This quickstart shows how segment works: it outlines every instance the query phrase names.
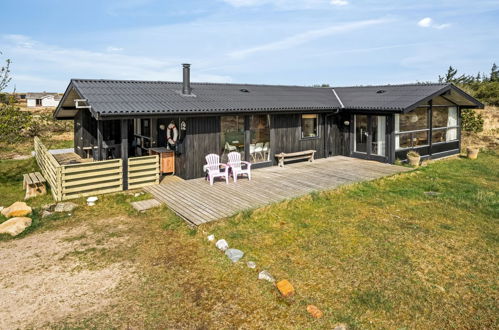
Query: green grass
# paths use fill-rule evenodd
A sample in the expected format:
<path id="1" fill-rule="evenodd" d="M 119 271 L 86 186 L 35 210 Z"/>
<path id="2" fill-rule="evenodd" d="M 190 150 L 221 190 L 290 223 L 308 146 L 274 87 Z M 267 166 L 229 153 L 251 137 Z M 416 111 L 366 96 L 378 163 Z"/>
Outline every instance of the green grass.
<path id="1" fill-rule="evenodd" d="M 328 192 L 318 193 L 255 210 L 242 212 L 231 218 L 191 229 L 164 207 L 143 213 L 134 212 L 128 202 L 149 197 L 120 194 L 102 196 L 96 207 L 86 207 L 83 200 L 76 200 L 80 205 L 71 218 L 65 215 L 55 219 L 38 219 L 38 225 L 25 235 L 58 228 L 88 226 L 88 232 L 67 237 L 67 242 L 95 239 L 93 243 L 64 257 L 77 260 L 82 268 L 95 269 L 112 263 L 127 261 L 137 270 L 140 280 L 120 288 L 118 302 L 93 314 L 51 325 L 57 328 L 110 328 L 119 327 L 152 328 L 266 328 L 329 329 L 339 323 L 345 323 L 351 328 L 389 328 L 498 328 L 498 284 L 497 276 L 499 232 L 499 156 L 494 152 L 480 153 L 478 160 L 456 159 L 439 161 L 411 172 Z M 34 165 L 28 161 L 16 162 L 1 161 L 0 166 L 2 196 L 12 201 L 23 194 L 17 174 Z M 257 271 L 267 269 L 278 279 L 288 279 L 296 289 L 296 296 L 288 300 L 281 298 L 273 284 L 257 280 Z M 245 252 L 244 262 L 233 264 L 205 238 L 212 233 Z M 324 313 L 323 319 L 313 320 L 305 310 L 308 304 L 317 305 Z M 121 217 L 126 226 L 119 231 L 107 219 Z M 126 244 L 111 246 L 103 245 L 111 238 L 122 238 Z M 250 270 L 244 263 L 250 260 L 257 262 L 257 270 Z M 43 199 L 33 201 L 35 206 L 47 202 Z M 439 192 L 428 196 L 428 191 Z"/>

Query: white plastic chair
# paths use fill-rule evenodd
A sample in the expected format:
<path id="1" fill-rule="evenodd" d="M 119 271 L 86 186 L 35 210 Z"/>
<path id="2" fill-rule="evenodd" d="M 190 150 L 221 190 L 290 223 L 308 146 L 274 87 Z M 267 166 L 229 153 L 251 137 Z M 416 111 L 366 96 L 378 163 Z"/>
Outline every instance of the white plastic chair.
<path id="1" fill-rule="evenodd" d="M 263 151 L 264 143 L 256 143 L 255 148 L 255 154 L 260 155 L 263 161 Z"/>
<path id="2" fill-rule="evenodd" d="M 230 166 L 234 180 L 234 182 L 237 182 L 237 179 L 238 175 L 242 175 L 246 174 L 247 175 L 249 180 L 251 180 L 251 163 L 246 161 L 241 161 L 241 154 L 238 152 L 232 152 L 228 154 L 229 161 L 228 164 Z M 247 165 L 246 166 L 243 170 L 242 164 L 243 164 Z"/>
<path id="3" fill-rule="evenodd" d="M 254 161 L 255 159 L 256 161 L 255 154 L 255 148 L 256 150 L 255 144 L 250 144 L 250 152 L 249 150 L 250 155 Z"/>
<path id="4" fill-rule="evenodd" d="M 229 144 L 227 141 L 225 144 L 225 150 L 228 151 L 226 152 L 237 151 L 237 147 Z"/>
<path id="5" fill-rule="evenodd" d="M 270 155 L 270 144 L 269 142 L 265 142 L 264 146 L 263 147 L 263 151 L 262 149 L 264 157 L 265 159 L 266 157 L 268 161 L 270 159 L 268 159 Z"/>
<path id="6" fill-rule="evenodd" d="M 213 185 L 215 177 L 224 177 L 227 185 L 229 180 L 229 174 L 228 167 L 225 163 L 220 163 L 220 156 L 216 154 L 210 154 L 205 157 L 207 164 L 202 169 L 206 172 L 211 185 Z M 223 171 L 221 170 L 220 166 L 224 167 Z"/>

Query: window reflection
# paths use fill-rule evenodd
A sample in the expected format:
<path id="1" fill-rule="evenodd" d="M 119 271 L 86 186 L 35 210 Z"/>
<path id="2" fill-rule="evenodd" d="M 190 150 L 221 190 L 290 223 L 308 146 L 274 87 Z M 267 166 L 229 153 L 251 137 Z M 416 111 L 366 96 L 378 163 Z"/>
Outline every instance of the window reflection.
<path id="1" fill-rule="evenodd" d="M 270 119 L 268 115 L 255 115 L 250 117 L 250 134 L 251 138 L 249 146 L 250 161 L 253 163 L 261 162 L 270 160 Z"/>
<path id="2" fill-rule="evenodd" d="M 227 157 L 228 153 L 233 151 L 241 153 L 241 159 L 245 160 L 244 135 L 244 116 L 221 116 L 221 140 L 222 152 L 221 161 L 225 162 L 229 161 Z"/>

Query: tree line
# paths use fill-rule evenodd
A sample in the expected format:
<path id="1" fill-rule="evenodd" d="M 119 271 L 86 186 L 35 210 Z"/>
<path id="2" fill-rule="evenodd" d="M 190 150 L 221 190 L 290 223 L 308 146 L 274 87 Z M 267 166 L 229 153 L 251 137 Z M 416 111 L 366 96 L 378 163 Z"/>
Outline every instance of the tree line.
<path id="1" fill-rule="evenodd" d="M 459 74 L 457 69 L 451 66 L 450 65 L 446 73 L 442 76 L 439 75 L 438 80 L 441 83 L 452 83 L 461 88 L 483 103 L 488 105 L 499 106 L 499 68 L 494 62 L 488 74 L 479 72 L 475 75 Z"/>

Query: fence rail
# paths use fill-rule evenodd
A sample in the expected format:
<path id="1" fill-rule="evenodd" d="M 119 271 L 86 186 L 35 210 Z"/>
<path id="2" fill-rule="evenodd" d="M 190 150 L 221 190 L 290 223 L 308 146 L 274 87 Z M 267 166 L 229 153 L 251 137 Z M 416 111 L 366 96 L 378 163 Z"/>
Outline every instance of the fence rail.
<path id="1" fill-rule="evenodd" d="M 123 191 L 123 171 L 126 170 L 128 175 L 128 189 L 137 189 L 150 185 L 159 183 L 159 155 L 128 158 L 128 168 L 124 170 L 123 161 L 120 159 L 116 159 L 75 164 L 60 165 L 55 158 L 42 143 L 38 137 L 35 137 L 34 142 L 35 153 L 37 162 L 44 176 L 51 187 L 52 194 L 55 200 L 59 201 L 100 194 Z"/>

